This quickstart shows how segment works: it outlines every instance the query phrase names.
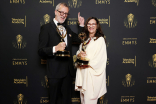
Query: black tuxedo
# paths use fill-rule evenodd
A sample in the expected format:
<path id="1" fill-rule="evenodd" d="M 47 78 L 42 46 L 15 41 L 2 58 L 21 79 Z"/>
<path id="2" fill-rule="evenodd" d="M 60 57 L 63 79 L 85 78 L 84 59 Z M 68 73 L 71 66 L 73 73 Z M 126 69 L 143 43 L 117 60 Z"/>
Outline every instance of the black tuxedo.
<path id="1" fill-rule="evenodd" d="M 72 49 L 72 42 L 75 41 L 80 42 L 80 40 L 78 38 L 78 34 L 74 33 L 68 26 L 66 26 L 67 34 L 67 47 L 64 49 L 70 51 L 70 57 L 58 57 L 53 54 L 53 46 L 54 46 L 58 45 L 61 41 L 61 38 L 58 33 L 56 29 L 57 28 L 54 22 L 53 21 L 49 23 L 42 26 L 40 31 L 39 38 L 39 47 L 38 52 L 41 57 L 46 57 L 47 59 L 47 77 L 49 78 L 49 82 L 50 86 L 53 86 L 50 88 L 52 92 L 53 96 L 49 98 L 51 99 L 51 98 L 55 100 L 55 96 L 57 100 L 62 98 L 57 98 L 57 96 L 61 96 L 62 95 L 58 95 L 59 91 L 55 91 L 61 89 L 61 90 L 65 89 L 67 91 L 65 92 L 67 95 L 65 96 L 68 96 L 68 93 L 71 93 L 69 92 L 67 92 L 69 88 L 69 86 L 65 85 L 71 83 L 72 80 L 71 76 L 75 76 L 76 71 L 74 70 L 72 66 L 73 66 Z M 79 27 L 79 31 L 83 30 L 82 29 L 82 27 Z M 68 77 L 66 81 L 64 83 L 64 78 L 65 78 Z M 61 86 L 65 86 L 65 88 L 58 88 Z M 70 98 L 65 98 L 70 100 L 72 99 Z M 57 101 L 55 103 L 51 103 L 51 104 L 55 104 Z M 61 84 L 65 83 L 64 84 L 64 85 Z"/>

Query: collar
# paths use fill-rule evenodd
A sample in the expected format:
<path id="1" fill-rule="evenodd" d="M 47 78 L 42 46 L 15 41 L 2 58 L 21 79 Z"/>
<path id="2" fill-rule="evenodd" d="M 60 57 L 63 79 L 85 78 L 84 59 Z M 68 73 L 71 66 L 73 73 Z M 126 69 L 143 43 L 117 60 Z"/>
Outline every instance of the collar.
<path id="1" fill-rule="evenodd" d="M 57 26 L 58 21 L 54 18 L 53 19 L 53 20 L 56 26 Z"/>

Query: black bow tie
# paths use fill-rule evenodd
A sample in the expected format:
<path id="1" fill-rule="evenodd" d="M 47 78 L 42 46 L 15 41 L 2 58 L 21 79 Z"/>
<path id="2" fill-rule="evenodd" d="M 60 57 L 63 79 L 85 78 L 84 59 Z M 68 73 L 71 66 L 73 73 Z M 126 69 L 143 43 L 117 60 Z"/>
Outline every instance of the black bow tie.
<path id="1" fill-rule="evenodd" d="M 65 23 L 57 23 L 58 26 L 61 25 L 65 27 L 66 26 Z"/>

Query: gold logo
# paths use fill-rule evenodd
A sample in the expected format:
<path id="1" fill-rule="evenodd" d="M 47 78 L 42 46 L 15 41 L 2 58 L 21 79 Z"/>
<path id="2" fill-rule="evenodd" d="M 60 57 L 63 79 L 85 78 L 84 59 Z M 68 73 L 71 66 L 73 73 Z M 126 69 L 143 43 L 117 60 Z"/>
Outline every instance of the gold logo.
<path id="1" fill-rule="evenodd" d="M 123 62 L 121 63 L 125 64 L 129 64 L 130 63 L 135 64 L 136 67 L 136 57 L 135 55 L 135 59 L 129 58 L 130 59 L 123 58 Z"/>
<path id="2" fill-rule="evenodd" d="M 122 45 L 137 45 L 137 38 L 123 38 Z"/>
<path id="3" fill-rule="evenodd" d="M 148 63 L 150 67 L 155 68 L 156 68 L 156 54 L 154 54 L 153 56 L 152 54 L 152 59 L 150 59 Z"/>
<path id="4" fill-rule="evenodd" d="M 156 83 L 156 77 L 147 77 L 147 83 Z"/>
<path id="5" fill-rule="evenodd" d="M 82 0 L 68 0 L 68 5 L 72 8 L 80 8 L 78 7 L 82 6 Z"/>
<path id="6" fill-rule="evenodd" d="M 21 4 L 25 4 L 25 0 L 10 0 L 10 3 Z"/>
<path id="7" fill-rule="evenodd" d="M 12 65 L 27 65 L 27 59 L 18 59 L 14 58 L 13 60 L 12 58 Z"/>
<path id="8" fill-rule="evenodd" d="M 137 7 L 139 4 L 139 0 L 126 0 L 123 2 L 133 2 L 137 3 Z"/>
<path id="9" fill-rule="evenodd" d="M 68 18 L 67 24 L 70 25 L 75 25 L 79 24 L 78 19 L 76 18 Z"/>
<path id="10" fill-rule="evenodd" d="M 147 96 L 147 101 L 156 101 L 156 96 Z"/>
<path id="11" fill-rule="evenodd" d="M 125 79 L 123 79 L 122 84 L 124 87 L 132 87 L 135 83 L 136 82 L 132 79 L 132 75 L 128 73 L 129 74 L 125 75 Z"/>
<path id="12" fill-rule="evenodd" d="M 14 104 L 27 104 L 27 100 L 24 99 L 24 95 L 20 93 L 20 94 L 17 95 L 17 100 L 14 101 Z"/>
<path id="13" fill-rule="evenodd" d="M 131 12 L 128 16 L 127 14 L 127 19 L 125 19 L 124 24 L 125 27 L 128 28 L 133 28 L 137 26 L 137 21 L 132 13 Z"/>
<path id="14" fill-rule="evenodd" d="M 21 24 L 25 25 L 26 28 L 26 15 L 24 19 L 18 18 L 12 18 L 12 24 Z"/>
<path id="15" fill-rule="evenodd" d="M 47 60 L 45 59 L 41 59 L 41 64 L 47 64 Z"/>
<path id="16" fill-rule="evenodd" d="M 50 22 L 51 20 L 51 19 L 50 15 L 47 14 L 46 13 L 40 21 L 40 24 L 41 26 Z"/>
<path id="17" fill-rule="evenodd" d="M 110 0 L 95 0 L 95 4 L 110 4 Z"/>
<path id="18" fill-rule="evenodd" d="M 104 35 L 104 37 L 106 40 L 106 46 L 109 47 L 109 41 L 106 37 L 106 35 Z M 109 59 L 108 57 L 107 62 Z M 109 65 L 109 64 L 110 63 L 106 64 Z"/>
<path id="19" fill-rule="evenodd" d="M 48 82 L 48 78 L 46 74 L 44 77 L 44 79 L 45 80 L 41 81 L 41 85 L 46 88 L 49 88 Z"/>
<path id="20" fill-rule="evenodd" d="M 104 95 L 102 96 L 98 99 L 98 104 L 108 104 L 108 99 L 104 97 L 106 96 Z"/>
<path id="21" fill-rule="evenodd" d="M 106 79 L 106 85 L 109 86 L 109 74 Z"/>
<path id="22" fill-rule="evenodd" d="M 135 102 L 135 96 L 121 96 L 121 102 Z"/>
<path id="23" fill-rule="evenodd" d="M 156 24 L 156 17 L 150 17 L 150 24 Z"/>
<path id="24" fill-rule="evenodd" d="M 98 19 L 100 23 L 100 24 L 104 24 L 108 25 L 109 28 L 110 26 L 110 15 L 108 19 L 102 18 L 103 19 Z"/>
<path id="25" fill-rule="evenodd" d="M 40 97 L 41 99 L 40 98 L 40 103 L 48 103 L 49 102 L 49 98 L 47 97 Z"/>
<path id="26" fill-rule="evenodd" d="M 152 0 L 152 6 L 153 4 L 156 8 L 156 0 Z"/>
<path id="27" fill-rule="evenodd" d="M 109 58 L 107 58 L 107 65 L 109 65 Z"/>
<path id="28" fill-rule="evenodd" d="M 54 0 L 40 0 L 39 3 L 46 3 L 53 4 L 54 7 Z"/>
<path id="29" fill-rule="evenodd" d="M 150 38 L 149 44 L 150 43 L 156 43 L 156 39 Z"/>
<path id="30" fill-rule="evenodd" d="M 27 88 L 28 86 L 28 77 L 26 75 L 26 79 L 14 79 L 14 84 L 25 84 Z"/>
<path id="31" fill-rule="evenodd" d="M 16 43 L 15 41 L 11 43 L 14 45 L 12 46 L 18 49 L 24 49 L 26 47 L 27 43 L 23 40 L 23 36 L 19 34 L 16 36 Z"/>
<path id="32" fill-rule="evenodd" d="M 71 98 L 72 102 L 76 102 L 80 103 L 80 98 Z"/>

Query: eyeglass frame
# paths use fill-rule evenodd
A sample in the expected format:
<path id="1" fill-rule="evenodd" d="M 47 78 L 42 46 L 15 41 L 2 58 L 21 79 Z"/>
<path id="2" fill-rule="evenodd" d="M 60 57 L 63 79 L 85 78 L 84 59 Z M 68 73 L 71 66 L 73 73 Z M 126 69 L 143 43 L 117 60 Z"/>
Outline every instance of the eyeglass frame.
<path id="1" fill-rule="evenodd" d="M 65 16 L 71 15 L 68 13 L 64 13 L 63 11 L 56 10 L 60 13 L 61 16 L 63 16 L 65 14 Z M 62 14 L 63 12 L 63 15 L 61 15 Z"/>
<path id="2" fill-rule="evenodd" d="M 89 24 L 88 22 L 87 26 L 96 26 L 97 24 L 98 23 Z"/>

